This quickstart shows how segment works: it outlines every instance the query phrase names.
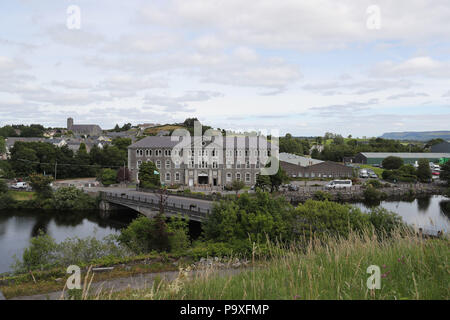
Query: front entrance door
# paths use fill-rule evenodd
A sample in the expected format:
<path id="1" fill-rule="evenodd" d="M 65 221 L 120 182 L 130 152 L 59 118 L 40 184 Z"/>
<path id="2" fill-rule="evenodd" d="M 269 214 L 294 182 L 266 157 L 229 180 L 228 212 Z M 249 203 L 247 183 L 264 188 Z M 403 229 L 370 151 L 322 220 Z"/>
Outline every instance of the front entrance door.
<path id="1" fill-rule="evenodd" d="M 200 185 L 204 185 L 208 184 L 208 176 L 199 176 L 198 178 L 198 182 Z"/>
<path id="2" fill-rule="evenodd" d="M 213 178 L 213 186 L 217 186 L 217 178 Z"/>

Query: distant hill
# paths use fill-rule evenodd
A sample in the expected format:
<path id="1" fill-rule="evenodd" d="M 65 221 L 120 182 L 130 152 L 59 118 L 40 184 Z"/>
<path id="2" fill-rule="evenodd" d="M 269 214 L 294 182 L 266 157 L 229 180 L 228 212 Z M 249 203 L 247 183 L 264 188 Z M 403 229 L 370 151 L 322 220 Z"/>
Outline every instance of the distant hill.
<path id="1" fill-rule="evenodd" d="M 426 131 L 422 132 L 391 132 L 385 133 L 380 137 L 386 139 L 404 140 L 427 141 L 433 139 L 440 138 L 446 140 L 450 140 L 450 131 Z"/>

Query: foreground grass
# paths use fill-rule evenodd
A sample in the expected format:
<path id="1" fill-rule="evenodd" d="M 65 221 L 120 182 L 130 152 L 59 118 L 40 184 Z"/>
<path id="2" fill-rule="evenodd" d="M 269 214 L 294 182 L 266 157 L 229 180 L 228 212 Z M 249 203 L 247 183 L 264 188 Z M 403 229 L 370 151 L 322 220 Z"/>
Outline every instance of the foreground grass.
<path id="1" fill-rule="evenodd" d="M 321 245 L 316 241 L 303 250 L 293 247 L 287 251 L 274 247 L 271 255 L 266 258 L 261 267 L 244 271 L 231 276 L 220 276 L 220 271 L 190 279 L 188 273 L 181 271 L 178 280 L 168 283 L 160 282 L 145 290 L 129 290 L 113 294 L 98 295 L 93 298 L 120 299 L 334 299 L 450 299 L 449 286 L 450 272 L 448 264 L 449 248 L 448 239 L 420 239 L 413 235 L 405 237 L 396 236 L 389 240 L 379 241 L 376 237 L 367 235 L 360 237 L 353 234 L 348 240 L 327 239 L 327 245 Z M 381 270 L 381 290 L 369 290 L 366 285 L 369 275 L 366 268 L 372 265 L 378 265 Z"/>

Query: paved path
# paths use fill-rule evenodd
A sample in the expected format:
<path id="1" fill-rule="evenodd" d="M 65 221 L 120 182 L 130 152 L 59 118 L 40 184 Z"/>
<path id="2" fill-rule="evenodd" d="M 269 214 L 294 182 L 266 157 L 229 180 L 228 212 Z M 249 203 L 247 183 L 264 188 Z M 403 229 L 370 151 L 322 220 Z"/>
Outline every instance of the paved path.
<path id="1" fill-rule="evenodd" d="M 101 282 L 92 283 L 89 293 L 95 297 L 100 292 L 106 293 L 122 291 L 128 288 L 137 289 L 151 288 L 156 277 L 169 281 L 176 279 L 179 273 L 178 271 L 173 271 L 169 272 L 153 273 L 135 275 L 130 277 L 113 279 Z M 62 291 L 58 291 L 43 294 L 15 297 L 9 300 L 60 300 L 62 297 Z M 226 269 L 220 270 L 213 270 L 215 271 L 206 270 L 191 271 L 189 274 L 194 280 L 196 276 L 201 276 L 212 272 L 221 276 L 233 275 L 242 271 L 244 269 Z M 67 297 L 67 292 L 65 292 L 65 296 Z"/>

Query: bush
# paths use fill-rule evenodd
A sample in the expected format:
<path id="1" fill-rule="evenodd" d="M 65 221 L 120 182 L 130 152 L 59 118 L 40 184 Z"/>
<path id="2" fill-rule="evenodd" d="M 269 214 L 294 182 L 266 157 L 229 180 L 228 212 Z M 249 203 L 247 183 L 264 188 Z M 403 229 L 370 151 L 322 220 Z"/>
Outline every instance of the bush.
<path id="1" fill-rule="evenodd" d="M 314 234 L 320 238 L 329 235 L 347 236 L 351 230 L 358 231 L 362 231 L 369 226 L 369 220 L 368 216 L 362 213 L 360 209 L 346 204 L 341 204 L 329 201 L 323 201 L 307 200 L 304 204 L 300 204 L 295 210 L 295 216 L 294 231 L 301 237 L 306 236 L 307 238 Z"/>
<path id="2" fill-rule="evenodd" d="M 382 164 L 383 168 L 388 169 L 399 169 L 403 164 L 403 159 L 398 157 L 393 156 L 389 156 L 382 161 Z"/>
<path id="3" fill-rule="evenodd" d="M 239 197 L 226 201 L 222 200 L 214 204 L 212 212 L 203 225 L 204 233 L 206 239 L 220 242 L 226 242 L 236 239 L 250 239 L 254 241 L 266 240 L 266 236 L 273 240 L 280 236 L 283 239 L 288 239 L 292 237 L 291 223 L 293 207 L 282 197 L 274 197 L 257 189 L 255 196 L 250 197 L 246 192 Z"/>
<path id="4" fill-rule="evenodd" d="M 371 185 L 368 185 L 367 188 L 364 189 L 363 193 L 365 201 L 372 203 L 378 202 L 386 198 L 386 194 L 376 189 Z"/>
<path id="5" fill-rule="evenodd" d="M 366 186 L 370 186 L 376 189 L 379 189 L 383 187 L 383 184 L 378 180 L 369 180 L 366 182 Z"/>
<path id="6" fill-rule="evenodd" d="M 117 173 L 116 171 L 112 169 L 106 168 L 107 169 L 102 169 L 99 173 L 97 177 L 97 180 L 101 182 L 104 186 L 108 186 L 117 182 Z"/>
<path id="7" fill-rule="evenodd" d="M 327 200 L 331 200 L 332 199 L 332 195 L 330 193 L 322 191 L 321 192 L 320 190 L 315 192 L 313 197 L 315 201 L 316 200 L 321 201 Z"/>
<path id="8" fill-rule="evenodd" d="M 8 209 L 15 208 L 17 204 L 17 203 L 12 196 L 8 193 L 0 193 L 0 210 L 4 209 Z"/>
<path id="9" fill-rule="evenodd" d="M 52 237 L 41 232 L 38 236 L 30 239 L 28 247 L 24 250 L 21 261 L 16 258 L 16 262 L 13 268 L 16 273 L 28 272 L 30 270 L 41 270 L 50 269 L 59 266 L 67 266 L 73 264 L 81 265 L 90 263 L 97 259 L 108 257 L 112 257 L 121 258 L 130 255 L 130 251 L 116 244 L 116 236 L 112 235 L 106 237 L 102 240 L 98 240 L 93 236 L 82 239 L 77 237 L 73 238 L 69 238 L 58 244 Z"/>
<path id="10" fill-rule="evenodd" d="M 62 187 L 55 191 L 53 195 L 52 204 L 53 209 L 60 210 L 92 210 L 96 208 L 96 203 L 95 199 L 75 187 Z"/>
<path id="11" fill-rule="evenodd" d="M 181 234 L 177 234 L 176 239 L 170 239 L 171 234 L 168 225 L 164 222 L 164 217 L 159 214 L 155 218 L 151 219 L 144 216 L 135 219 L 126 229 L 122 230 L 120 235 L 118 238 L 119 242 L 127 247 L 136 254 L 148 253 L 154 250 L 159 251 L 171 251 L 170 243 L 179 244 L 180 239 L 182 239 Z M 172 225 L 172 230 L 177 228 Z"/>
<path id="12" fill-rule="evenodd" d="M 8 191 L 8 187 L 5 181 L 1 179 L 0 180 L 0 195 L 4 193 L 7 193 Z"/>
<path id="13" fill-rule="evenodd" d="M 404 226 L 402 219 L 400 216 L 392 212 L 390 212 L 386 209 L 381 207 L 376 207 L 371 210 L 369 214 L 369 221 L 373 226 L 378 236 L 391 236 L 394 231 L 399 229 L 400 227 Z"/>

